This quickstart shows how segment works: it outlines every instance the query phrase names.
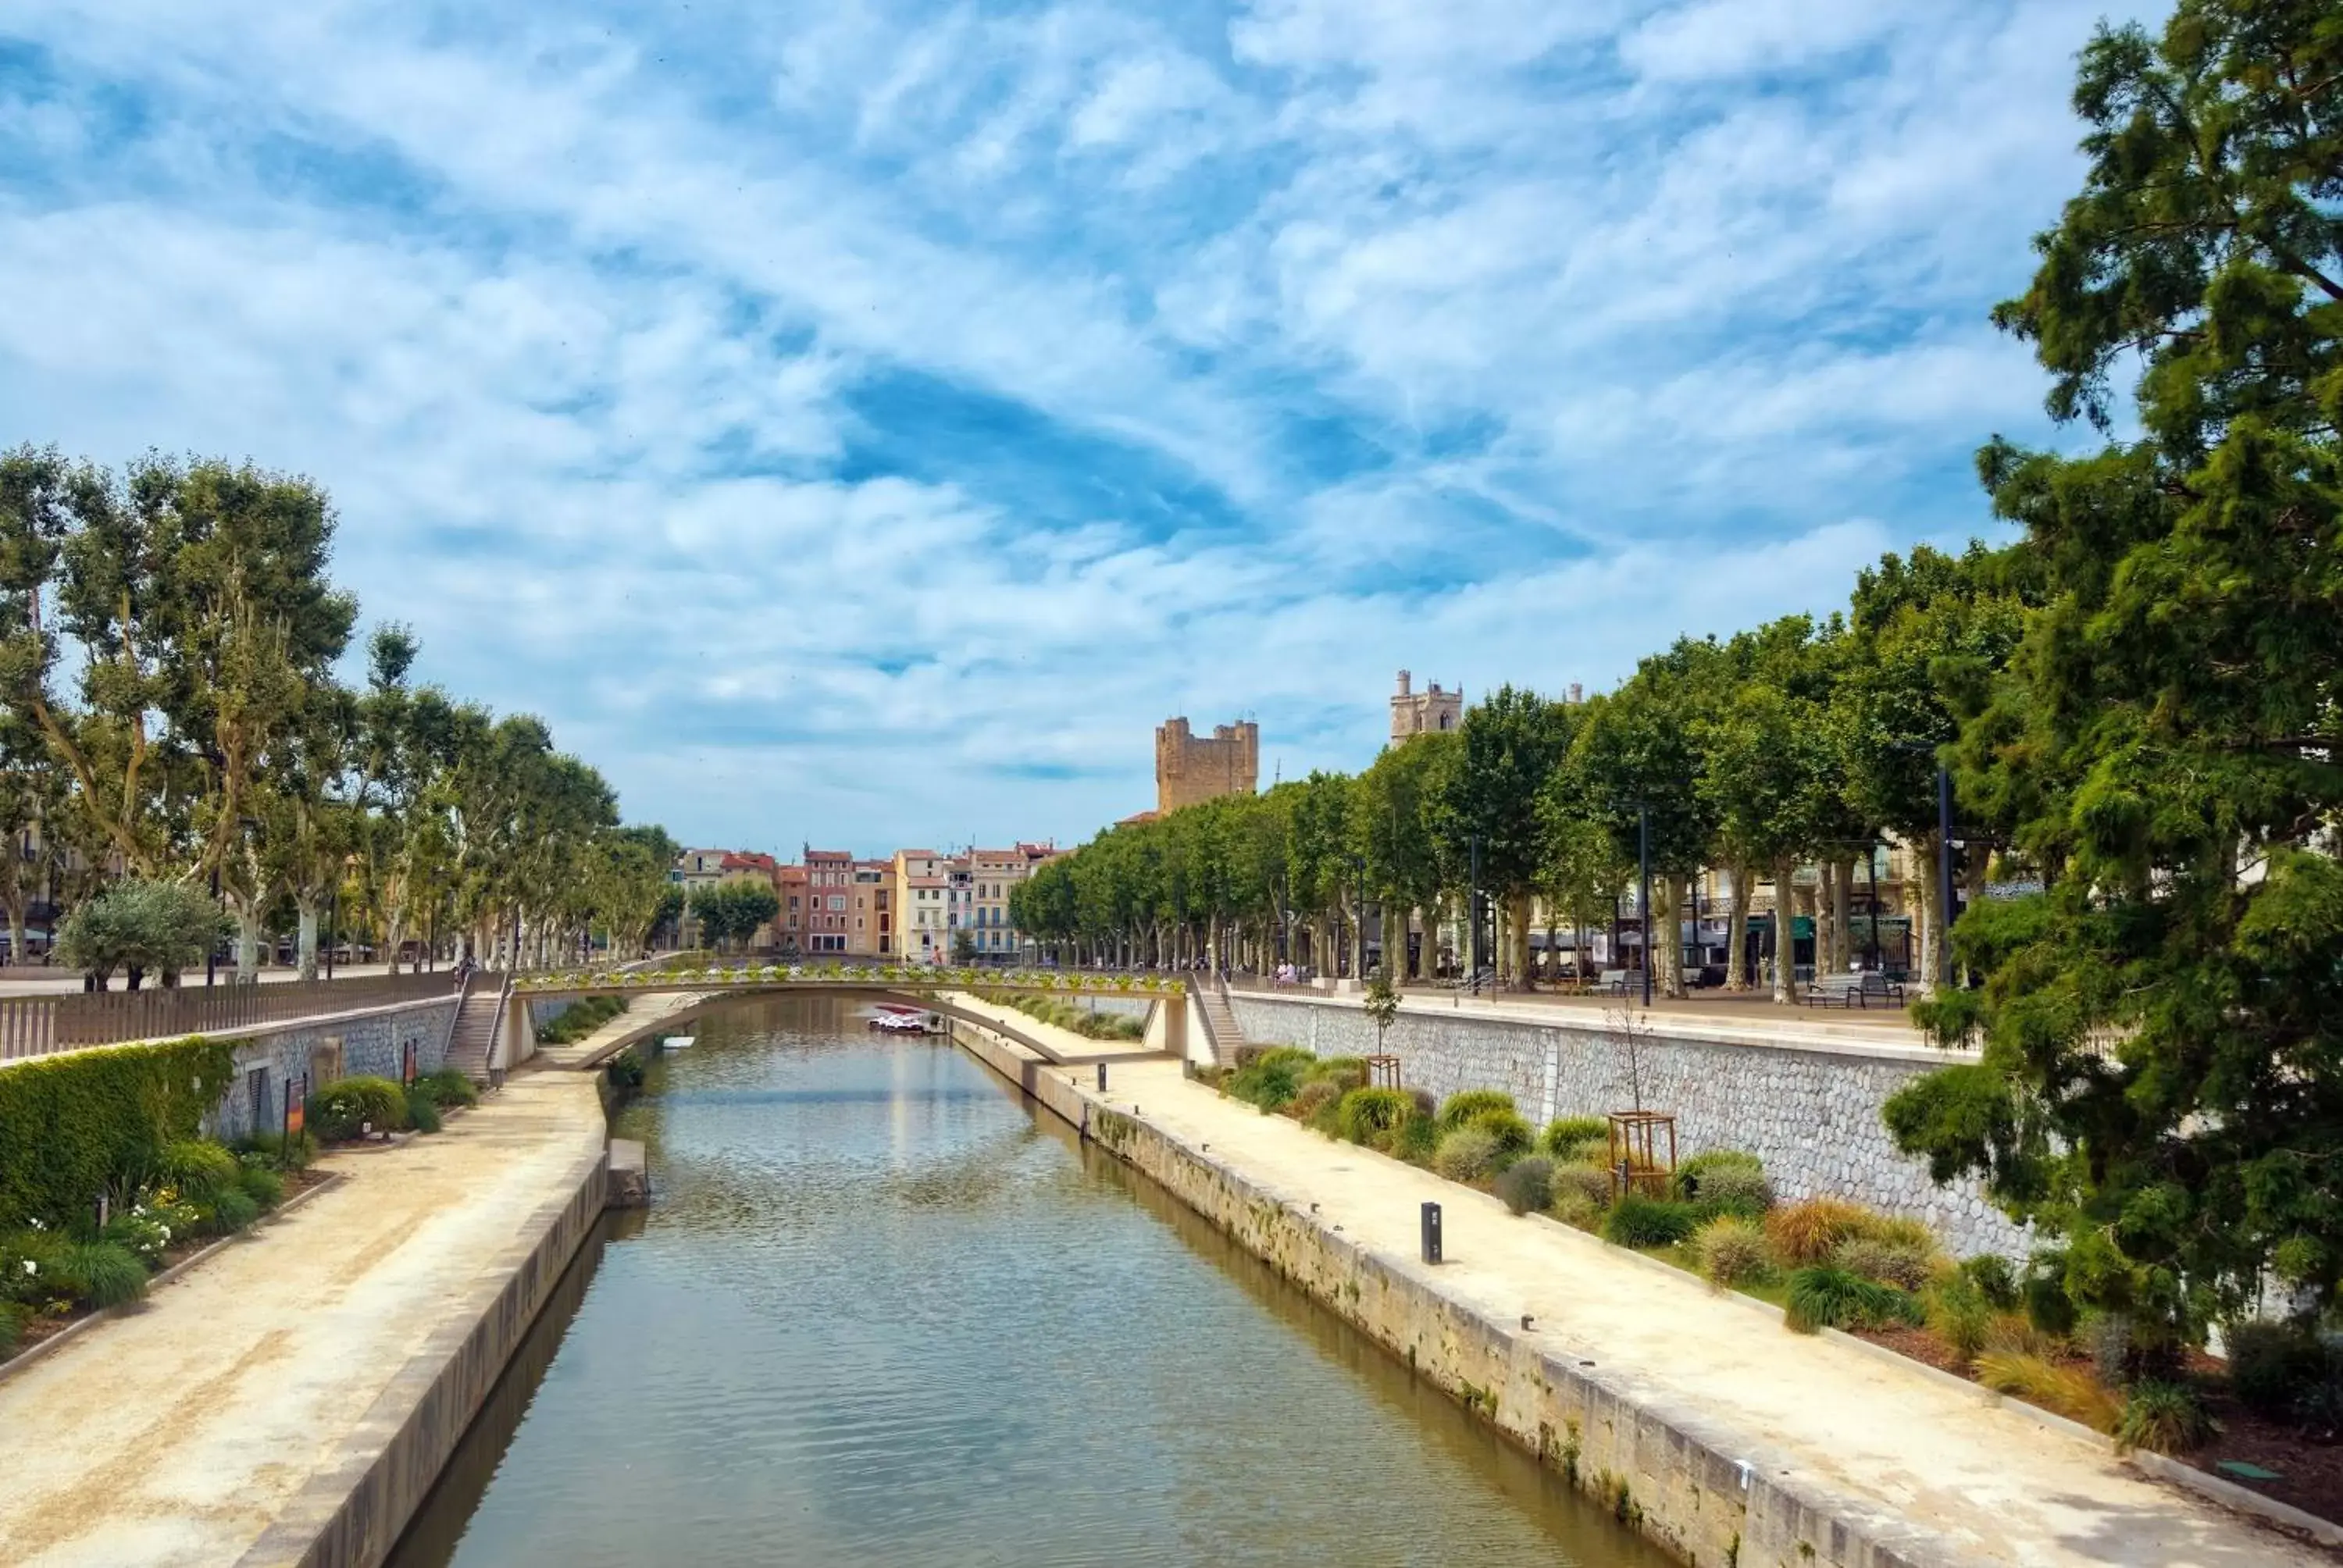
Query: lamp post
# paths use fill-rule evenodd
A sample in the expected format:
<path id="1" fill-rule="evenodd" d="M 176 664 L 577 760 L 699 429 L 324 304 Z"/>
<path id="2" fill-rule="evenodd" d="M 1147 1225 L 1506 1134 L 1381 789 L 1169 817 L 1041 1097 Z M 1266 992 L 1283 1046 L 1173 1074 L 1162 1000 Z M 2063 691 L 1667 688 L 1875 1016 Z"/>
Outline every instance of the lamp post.
<path id="1" fill-rule="evenodd" d="M 1956 894 L 1951 859 L 1953 826 L 1951 781 L 1948 769 L 1940 765 L 1937 771 L 1941 929 L 1939 932 L 1939 984 L 1950 988 L 1954 972 L 1949 936 L 1955 915 Z"/>
<path id="2" fill-rule="evenodd" d="M 1654 925 L 1651 903 L 1651 886 L 1649 811 L 1647 803 L 1638 802 L 1639 839 L 1639 908 L 1643 935 L 1643 974 L 1642 995 L 1644 1007 L 1648 1011 L 1653 1001 L 1652 970 L 1654 959 Z"/>
<path id="3" fill-rule="evenodd" d="M 1481 837 L 1476 833 L 1469 839 L 1468 901 L 1467 913 L 1470 925 L 1468 942 L 1468 962 L 1471 968 L 1471 988 L 1474 996 L 1478 996 L 1483 956 L 1483 929 L 1481 876 Z"/>

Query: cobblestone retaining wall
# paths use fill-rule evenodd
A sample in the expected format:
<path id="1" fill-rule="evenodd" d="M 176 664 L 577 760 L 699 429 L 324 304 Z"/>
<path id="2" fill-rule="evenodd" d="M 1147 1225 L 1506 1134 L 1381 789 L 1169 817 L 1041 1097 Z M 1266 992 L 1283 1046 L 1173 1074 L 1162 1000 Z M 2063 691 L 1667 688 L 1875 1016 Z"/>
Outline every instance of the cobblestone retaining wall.
<path id="1" fill-rule="evenodd" d="M 1895 1151 L 1881 1117 L 1886 1097 L 1930 1067 L 1928 1060 L 1835 1042 L 1828 1049 L 1666 1037 L 1650 1038 L 1637 1050 L 1645 1106 L 1676 1115 L 1679 1157 L 1715 1148 L 1742 1149 L 1761 1157 L 1780 1197 L 1791 1200 L 1829 1194 L 1927 1221 L 1960 1255 L 1990 1251 L 2022 1259 L 2027 1234 L 1986 1201 L 1972 1178 L 1938 1188 L 1923 1164 Z M 1402 1082 L 1443 1098 L 1465 1088 L 1493 1088 L 1511 1093 L 1524 1114 L 1541 1126 L 1559 1115 L 1601 1114 L 1632 1105 L 1627 1051 L 1601 1026 L 1546 1024 L 1404 1009 L 1385 1036 L 1383 1049 L 1401 1058 Z M 1356 1000 L 1323 1004 L 1232 993 L 1232 1008 L 1250 1041 L 1294 1043 L 1323 1055 L 1363 1055 L 1375 1048 L 1373 1026 Z"/>
<path id="2" fill-rule="evenodd" d="M 418 1074 L 433 1071 L 442 1065 L 458 1001 L 451 995 L 447 1000 L 418 1003 L 337 1021 L 310 1023 L 239 1040 L 236 1060 L 237 1080 L 209 1118 L 212 1135 L 226 1140 L 277 1130 L 281 1124 L 287 1086 L 310 1071 L 314 1050 L 338 1040 L 342 1076 L 372 1075 L 397 1081 L 401 1075 L 404 1048 L 411 1043 L 416 1047 Z M 256 1070 L 265 1073 L 256 1092 L 251 1076 Z"/>

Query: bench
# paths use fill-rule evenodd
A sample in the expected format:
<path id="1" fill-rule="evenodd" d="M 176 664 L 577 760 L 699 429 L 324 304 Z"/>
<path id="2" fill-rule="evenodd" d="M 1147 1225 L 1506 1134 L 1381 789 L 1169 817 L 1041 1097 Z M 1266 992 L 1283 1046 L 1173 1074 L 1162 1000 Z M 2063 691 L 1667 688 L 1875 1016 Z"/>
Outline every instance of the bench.
<path id="1" fill-rule="evenodd" d="M 1862 1006 L 1867 1010 L 1875 998 L 1884 1005 L 1903 1003 L 1906 995 L 1902 982 L 1876 971 L 1827 975 L 1817 979 L 1801 998 L 1806 1005 L 1854 1007 Z"/>
<path id="2" fill-rule="evenodd" d="M 1596 983 L 1596 990 L 1624 995 L 1628 988 L 1629 970 L 1623 969 L 1610 969 L 1602 971 Z"/>

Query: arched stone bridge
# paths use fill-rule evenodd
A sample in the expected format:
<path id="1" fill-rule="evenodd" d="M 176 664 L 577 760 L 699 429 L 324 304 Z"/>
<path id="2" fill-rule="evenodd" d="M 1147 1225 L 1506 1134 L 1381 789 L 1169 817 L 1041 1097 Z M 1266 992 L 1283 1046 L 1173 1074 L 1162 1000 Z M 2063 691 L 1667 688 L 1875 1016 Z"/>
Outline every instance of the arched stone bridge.
<path id="1" fill-rule="evenodd" d="M 1021 1014 L 974 1010 L 954 1000 L 954 993 L 973 992 L 1058 996 L 1071 1000 L 1117 998 L 1150 1003 L 1147 1032 L 1165 1056 L 1184 1057 L 1187 1048 L 1187 986 L 1177 978 L 1049 971 L 992 971 L 945 968 L 816 969 L 807 966 L 739 966 L 692 970 L 524 973 L 516 979 L 511 994 L 513 1002 L 566 1001 L 600 995 L 693 994 L 714 1001 L 751 995 L 816 995 L 908 1006 L 993 1030 L 1058 1066 L 1091 1060 L 1089 1055 L 1070 1055 L 1025 1025 Z M 526 1029 L 527 1008 L 514 1007 L 508 1025 L 517 1036 Z M 1128 1045 L 1121 1051 L 1102 1050 L 1100 1055 L 1128 1055 Z M 523 1046 L 507 1060 L 528 1053 Z"/>

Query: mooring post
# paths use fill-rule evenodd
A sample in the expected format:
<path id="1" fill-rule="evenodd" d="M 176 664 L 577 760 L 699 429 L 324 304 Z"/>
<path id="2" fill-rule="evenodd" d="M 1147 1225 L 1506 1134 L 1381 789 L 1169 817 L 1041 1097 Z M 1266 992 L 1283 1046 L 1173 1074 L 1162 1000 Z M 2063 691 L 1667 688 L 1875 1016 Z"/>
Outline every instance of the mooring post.
<path id="1" fill-rule="evenodd" d="M 1421 1236 L 1423 1261 L 1436 1265 L 1442 1261 L 1442 1221 L 1441 1205 L 1435 1201 L 1424 1201 L 1421 1207 Z"/>
<path id="2" fill-rule="evenodd" d="M 1104 1092 L 1108 1086 L 1108 1065 L 1103 1061 L 1096 1063 L 1096 1085 L 1099 1091 Z"/>

